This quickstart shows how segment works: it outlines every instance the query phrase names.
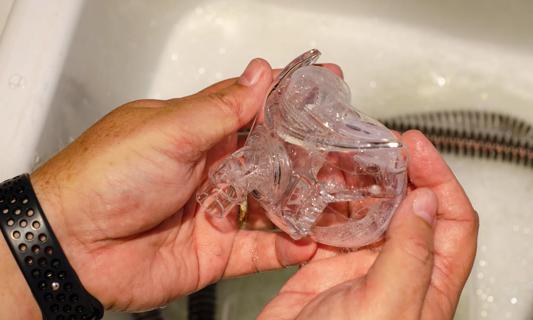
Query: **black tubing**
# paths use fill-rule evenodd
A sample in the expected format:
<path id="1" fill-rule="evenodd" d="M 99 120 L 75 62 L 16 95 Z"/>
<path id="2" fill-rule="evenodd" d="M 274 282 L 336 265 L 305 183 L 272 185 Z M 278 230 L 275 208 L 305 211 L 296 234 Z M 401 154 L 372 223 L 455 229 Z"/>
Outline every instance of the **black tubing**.
<path id="1" fill-rule="evenodd" d="M 199 291 L 189 295 L 188 300 L 188 320 L 214 320 L 216 312 L 216 284 L 213 284 L 206 287 Z"/>

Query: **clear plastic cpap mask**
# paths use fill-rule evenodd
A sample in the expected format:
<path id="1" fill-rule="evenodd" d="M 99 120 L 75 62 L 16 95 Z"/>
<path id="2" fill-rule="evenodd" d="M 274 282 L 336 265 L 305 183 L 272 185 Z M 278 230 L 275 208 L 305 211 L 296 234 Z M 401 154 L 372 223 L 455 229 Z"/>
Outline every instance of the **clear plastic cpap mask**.
<path id="1" fill-rule="evenodd" d="M 361 113 L 350 104 L 350 89 L 344 81 L 326 68 L 311 65 L 320 55 L 319 50 L 311 50 L 298 57 L 281 72 L 266 100 L 264 115 L 264 123 L 255 125 L 247 139 L 245 145 L 210 168 L 208 180 L 197 193 L 197 200 L 208 214 L 223 218 L 235 206 L 246 200 L 249 194 L 259 202 L 272 222 L 295 239 L 309 236 L 318 242 L 337 247 L 357 248 L 378 240 L 386 229 L 391 217 L 406 193 L 406 158 L 401 144 L 391 131 L 375 120 Z"/>

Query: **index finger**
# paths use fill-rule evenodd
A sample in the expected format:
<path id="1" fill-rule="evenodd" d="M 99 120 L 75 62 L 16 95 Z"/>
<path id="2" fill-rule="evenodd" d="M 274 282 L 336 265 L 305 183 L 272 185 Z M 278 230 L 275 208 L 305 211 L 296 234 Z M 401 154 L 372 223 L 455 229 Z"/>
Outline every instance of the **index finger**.
<path id="1" fill-rule="evenodd" d="M 449 315 L 453 313 L 458 302 L 459 296 L 472 267 L 477 247 L 478 217 L 462 187 L 448 166 L 433 145 L 421 132 L 412 130 L 402 134 L 402 140 L 409 152 L 409 161 L 408 168 L 410 181 L 416 188 L 425 187 L 432 189 L 438 198 L 437 221 L 435 226 L 434 247 L 435 258 L 433 275 L 431 281 L 426 300 L 429 309 L 438 305 L 438 309 Z"/>
<path id="2" fill-rule="evenodd" d="M 477 220 L 473 213 L 473 208 L 465 192 L 453 173 L 439 153 L 432 144 L 420 131 L 410 130 L 402 135 L 402 141 L 407 146 L 409 154 L 408 172 L 411 183 L 418 188 L 425 187 L 433 189 L 437 194 L 439 198 L 439 209 L 440 219 L 466 221 L 473 222 Z"/>

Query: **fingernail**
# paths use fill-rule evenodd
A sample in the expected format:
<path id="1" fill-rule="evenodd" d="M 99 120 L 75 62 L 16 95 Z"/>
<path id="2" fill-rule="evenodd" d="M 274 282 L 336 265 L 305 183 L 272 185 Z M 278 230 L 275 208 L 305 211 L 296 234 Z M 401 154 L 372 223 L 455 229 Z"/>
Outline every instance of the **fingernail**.
<path id="1" fill-rule="evenodd" d="M 425 188 L 421 188 L 416 191 L 416 196 L 413 202 L 413 213 L 425 220 L 428 224 L 433 225 L 435 220 L 435 217 L 437 209 L 437 199 L 434 193 L 429 189 Z"/>
<path id="2" fill-rule="evenodd" d="M 244 86 L 250 87 L 251 86 L 255 85 L 258 81 L 261 75 L 262 71 L 262 67 L 260 59 L 255 59 L 251 60 L 246 68 L 238 80 L 238 83 Z"/>

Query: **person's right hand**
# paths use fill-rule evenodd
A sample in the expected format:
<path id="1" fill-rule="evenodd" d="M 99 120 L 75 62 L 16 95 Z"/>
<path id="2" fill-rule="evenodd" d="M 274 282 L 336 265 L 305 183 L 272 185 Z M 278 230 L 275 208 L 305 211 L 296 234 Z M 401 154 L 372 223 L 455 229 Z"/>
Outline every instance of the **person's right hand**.
<path id="1" fill-rule="evenodd" d="M 478 224 L 478 217 L 458 181 L 433 146 L 419 131 L 409 131 L 402 136 L 402 140 L 409 150 L 409 177 L 411 184 L 410 192 L 396 213 L 387 232 L 381 253 L 371 249 L 361 250 L 344 255 L 324 258 L 327 252 L 316 253 L 317 258 L 299 270 L 285 285 L 280 292 L 262 311 L 259 319 L 421 319 L 437 320 L 453 318 L 459 299 L 460 294 L 472 267 L 476 250 Z"/>

